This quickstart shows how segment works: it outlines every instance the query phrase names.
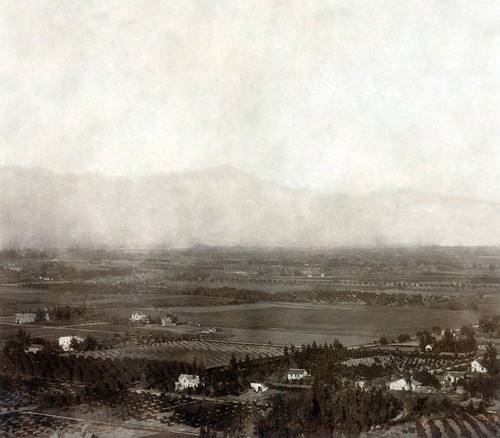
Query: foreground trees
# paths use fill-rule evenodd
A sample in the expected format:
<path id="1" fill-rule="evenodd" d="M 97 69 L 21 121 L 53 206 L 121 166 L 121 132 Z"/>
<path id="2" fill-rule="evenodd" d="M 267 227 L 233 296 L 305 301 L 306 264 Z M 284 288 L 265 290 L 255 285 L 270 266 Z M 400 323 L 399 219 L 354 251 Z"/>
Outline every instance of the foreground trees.
<path id="1" fill-rule="evenodd" d="M 266 418 L 260 420 L 255 424 L 257 434 L 262 438 L 279 437 L 295 437 L 304 436 L 327 437 L 340 435 L 345 436 L 358 436 L 360 432 L 367 431 L 371 428 L 380 425 L 385 424 L 399 414 L 402 408 L 402 402 L 391 395 L 381 390 L 363 391 L 338 381 L 334 386 L 326 386 L 316 382 L 311 392 L 307 394 L 301 393 L 277 394 L 271 401 L 271 408 Z"/>

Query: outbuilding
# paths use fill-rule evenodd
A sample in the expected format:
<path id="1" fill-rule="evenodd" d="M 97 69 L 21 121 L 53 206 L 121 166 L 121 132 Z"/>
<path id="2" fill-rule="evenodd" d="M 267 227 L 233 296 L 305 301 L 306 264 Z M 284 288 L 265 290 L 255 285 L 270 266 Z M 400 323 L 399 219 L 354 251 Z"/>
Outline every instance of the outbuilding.
<path id="1" fill-rule="evenodd" d="M 15 316 L 15 323 L 17 324 L 32 323 L 36 321 L 36 314 L 31 312 L 26 312 L 28 313 L 16 313 Z"/>
<path id="2" fill-rule="evenodd" d="M 251 388 L 256 392 L 264 392 L 268 390 L 269 388 L 265 385 L 261 383 L 253 382 L 251 383 L 250 384 Z"/>

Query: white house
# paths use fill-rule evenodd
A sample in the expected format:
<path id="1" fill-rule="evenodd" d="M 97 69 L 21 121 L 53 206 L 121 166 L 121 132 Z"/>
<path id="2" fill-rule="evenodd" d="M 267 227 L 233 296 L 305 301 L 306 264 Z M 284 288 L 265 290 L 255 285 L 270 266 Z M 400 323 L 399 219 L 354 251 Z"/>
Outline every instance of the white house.
<path id="1" fill-rule="evenodd" d="M 428 344 L 427 344 L 425 348 L 426 353 L 427 352 L 431 352 L 433 349 L 432 345 Z"/>
<path id="2" fill-rule="evenodd" d="M 413 392 L 422 388 L 422 383 L 415 380 L 411 380 L 411 384 L 409 384 L 404 378 L 400 378 L 402 379 L 395 380 L 389 383 L 389 389 L 392 390 L 401 391 L 403 390 L 408 391 L 411 389 Z"/>
<path id="3" fill-rule="evenodd" d="M 443 379 L 445 384 L 447 385 L 451 385 L 458 382 L 458 380 L 463 378 L 465 377 L 465 373 L 461 372 L 455 372 L 451 371 L 444 375 Z"/>
<path id="4" fill-rule="evenodd" d="M 16 313 L 15 316 L 15 323 L 20 324 L 27 323 L 31 323 L 35 322 L 36 318 L 36 314 L 34 313 L 28 312 L 30 313 Z"/>
<path id="5" fill-rule="evenodd" d="M 199 376 L 195 375 L 184 374 L 180 374 L 180 375 L 177 382 L 175 382 L 175 390 L 183 390 L 187 388 L 193 388 L 197 387 L 200 383 L 200 381 Z"/>
<path id="6" fill-rule="evenodd" d="M 130 321 L 140 321 L 146 318 L 146 315 L 142 312 L 136 312 L 132 314 L 130 319 L 132 320 Z"/>
<path id="7" fill-rule="evenodd" d="M 27 350 L 24 351 L 26 352 L 37 353 L 43 349 L 43 346 L 40 344 L 32 344 L 30 345 L 29 345 Z"/>
<path id="8" fill-rule="evenodd" d="M 486 367 L 479 361 L 476 358 L 475 360 L 471 362 L 470 366 L 471 372 L 483 373 L 487 373 L 488 371 Z"/>
<path id="9" fill-rule="evenodd" d="M 213 327 L 212 328 L 204 329 L 202 331 L 203 334 L 208 334 L 215 333 L 219 330 L 217 328 Z"/>
<path id="10" fill-rule="evenodd" d="M 365 389 L 367 385 L 367 381 L 362 379 L 361 380 L 357 380 L 355 383 L 355 387 L 359 388 L 360 389 Z"/>
<path id="11" fill-rule="evenodd" d="M 83 338 L 76 336 L 64 336 L 59 338 L 58 343 L 59 341 L 59 346 L 65 351 L 70 351 L 71 349 L 71 343 L 74 338 L 77 342 L 83 342 L 84 340 Z"/>
<path id="12" fill-rule="evenodd" d="M 304 369 L 289 369 L 287 376 L 288 380 L 292 381 L 293 380 L 300 380 L 307 376 L 308 376 L 308 372 Z"/>
<path id="13" fill-rule="evenodd" d="M 269 388 L 265 385 L 261 383 L 253 382 L 251 383 L 250 384 L 251 388 L 256 392 L 264 392 L 268 390 Z"/>

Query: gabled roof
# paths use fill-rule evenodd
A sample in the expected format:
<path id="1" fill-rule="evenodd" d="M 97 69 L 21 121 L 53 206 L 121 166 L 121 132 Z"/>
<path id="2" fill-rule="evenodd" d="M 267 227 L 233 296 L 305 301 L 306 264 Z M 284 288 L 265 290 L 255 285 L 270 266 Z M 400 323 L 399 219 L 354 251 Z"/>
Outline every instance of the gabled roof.
<path id="1" fill-rule="evenodd" d="M 182 380 L 180 379 L 184 378 L 188 380 L 193 381 L 199 378 L 199 376 L 187 374 L 180 374 L 179 378 L 177 379 Z"/>
<path id="2" fill-rule="evenodd" d="M 403 381 L 406 383 L 404 384 L 409 384 L 408 383 L 405 378 L 398 378 L 400 379 L 393 380 L 389 382 L 390 384 L 398 382 Z M 421 386 L 424 385 L 420 382 L 416 380 L 411 380 L 411 384 L 414 386 Z"/>
<path id="3" fill-rule="evenodd" d="M 388 383 L 394 383 L 398 382 L 402 380 L 406 382 L 406 379 L 402 378 L 397 378 L 392 380 Z"/>
<path id="4" fill-rule="evenodd" d="M 301 373 L 308 372 L 305 369 L 289 369 L 288 373 Z"/>

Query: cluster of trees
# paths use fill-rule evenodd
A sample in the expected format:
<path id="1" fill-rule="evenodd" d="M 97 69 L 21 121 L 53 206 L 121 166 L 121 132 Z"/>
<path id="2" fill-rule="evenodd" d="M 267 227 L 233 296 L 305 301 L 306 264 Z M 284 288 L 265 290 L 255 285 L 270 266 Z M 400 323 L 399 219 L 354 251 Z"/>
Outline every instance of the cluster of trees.
<path id="1" fill-rule="evenodd" d="M 334 291 L 314 290 L 272 293 L 258 290 L 238 289 L 231 287 L 225 286 L 223 287 L 199 287 L 191 289 L 185 288 L 180 290 L 176 289 L 164 289 L 163 292 L 168 295 L 177 295 L 202 296 L 216 298 L 222 298 L 231 303 L 279 302 L 308 302 L 320 300 L 329 302 L 350 301 L 358 301 L 365 302 L 372 305 L 384 305 L 388 304 L 405 305 L 423 305 L 423 296 L 417 293 L 413 294 L 393 294 L 382 292 L 374 292 L 362 290 L 338 290 Z"/>
<path id="2" fill-rule="evenodd" d="M 489 343 L 486 348 L 485 352 L 483 356 L 483 364 L 487 369 L 489 375 L 494 376 L 498 375 L 500 371 L 500 368 L 497 357 L 498 353 L 496 349 L 493 344 Z"/>
<path id="3" fill-rule="evenodd" d="M 47 307 L 35 309 L 33 312 L 36 316 L 36 321 L 44 321 L 48 319 L 53 320 L 68 320 L 72 319 L 81 318 L 85 316 L 90 316 L 93 314 L 92 310 L 83 305 L 81 306 L 58 306 L 47 308 Z M 39 285 L 43 287 L 43 284 Z"/>
<path id="4" fill-rule="evenodd" d="M 280 437 L 319 436 L 323 437 L 344 436 L 357 436 L 360 432 L 367 431 L 376 426 L 386 424 L 400 413 L 403 406 L 402 402 L 393 396 L 381 390 L 362 391 L 351 384 L 337 380 L 331 385 L 324 385 L 316 378 L 312 391 L 305 393 L 281 393 L 273 397 L 270 402 L 271 407 L 266 417 L 259 420 L 255 425 L 256 431 L 260 437 Z"/>
<path id="5" fill-rule="evenodd" d="M 500 378 L 497 374 L 493 376 L 488 374 L 483 375 L 481 374 L 474 377 L 464 380 L 464 388 L 472 397 L 476 397 L 480 398 L 487 404 L 492 401 L 498 399 L 500 388 Z"/>
<path id="6" fill-rule="evenodd" d="M 89 335 L 85 337 L 83 341 L 79 341 L 76 336 L 72 338 L 70 344 L 70 348 L 74 351 L 79 352 L 88 351 L 92 351 L 96 350 L 98 346 L 97 341 L 94 337 L 93 337 Z"/>
<path id="7" fill-rule="evenodd" d="M 9 375 L 16 375 L 30 378 L 34 377 L 51 380 L 62 381 L 98 388 L 100 394 L 110 396 L 114 393 L 124 390 L 135 383 L 147 388 L 154 388 L 165 391 L 172 391 L 175 387 L 175 382 L 181 373 L 196 374 L 202 374 L 206 371 L 203 364 L 199 365 L 178 361 L 155 360 L 134 358 L 113 359 L 105 359 L 71 355 L 65 356 L 57 354 L 57 350 L 52 349 L 50 345 L 36 353 L 26 353 L 24 349 L 9 345 L 2 354 L 1 360 L 3 372 Z"/>
<path id="8" fill-rule="evenodd" d="M 190 290 L 183 289 L 182 294 L 185 295 L 206 296 L 224 298 L 236 300 L 238 302 L 256 302 L 269 301 L 271 294 L 263 291 L 240 289 L 224 286 L 225 287 L 213 288 L 200 287 Z"/>
<path id="9" fill-rule="evenodd" d="M 204 384 L 203 393 L 207 395 L 215 396 L 236 395 L 249 389 L 250 382 L 261 381 L 273 374 L 282 374 L 286 368 L 286 362 L 283 357 L 267 358 L 262 358 L 250 361 L 248 353 L 243 361 L 238 361 L 233 354 L 228 366 L 224 368 L 217 368 L 209 370 L 204 377 Z"/>
<path id="10" fill-rule="evenodd" d="M 45 353 L 50 354 L 63 352 L 57 342 L 50 342 L 43 338 L 36 338 L 32 339 L 29 331 L 22 328 L 20 328 L 17 333 L 15 339 L 7 342 L 4 348 L 4 354 L 12 354 L 15 352 L 20 354 L 27 350 L 32 342 L 42 346 Z M 70 344 L 71 349 L 79 352 L 86 351 L 92 351 L 98 348 L 97 340 L 88 334 L 82 341 L 78 341 L 77 337 L 73 337 Z"/>
<path id="11" fill-rule="evenodd" d="M 397 336 L 397 338 L 391 342 L 396 342 L 403 343 L 411 340 L 411 335 L 407 333 L 405 333 Z M 389 344 L 389 339 L 384 334 L 378 341 L 379 344 L 384 346 Z"/>
<path id="12" fill-rule="evenodd" d="M 213 436 L 217 436 L 217 431 L 222 431 L 224 436 L 235 436 L 235 431 L 241 431 L 244 423 L 249 414 L 249 407 L 241 403 L 236 404 L 228 403 L 196 402 L 188 404 L 186 399 L 186 403 L 182 403 L 174 408 L 174 417 L 180 422 L 195 427 L 201 426 L 199 436 L 208 438 Z M 237 436 L 243 436 L 239 432 Z"/>
<path id="13" fill-rule="evenodd" d="M 490 318 L 486 317 L 482 318 L 479 320 L 479 324 L 483 331 L 492 333 L 497 331 L 500 325 L 500 315 L 497 315 Z"/>
<path id="14" fill-rule="evenodd" d="M 0 250 L 0 258 L 15 259 L 41 259 L 49 257 L 44 250 L 26 249 L 9 248 L 7 249 Z"/>
<path id="15" fill-rule="evenodd" d="M 431 345 L 433 352 L 460 353 L 466 353 L 475 352 L 477 348 L 477 343 L 475 337 L 474 330 L 468 326 L 462 327 L 460 336 L 458 337 L 449 329 L 444 330 L 444 332 L 437 334 L 434 329 L 432 333 L 428 331 L 422 331 L 416 333 L 419 340 L 419 346 L 422 351 L 426 351 L 427 345 Z"/>
<path id="16" fill-rule="evenodd" d="M 394 294 L 383 292 L 375 292 L 364 290 L 347 290 L 325 291 L 314 291 L 284 292 L 273 294 L 271 299 L 275 301 L 308 302 L 319 300 L 330 302 L 349 301 L 355 301 L 364 302 L 369 305 L 424 305 L 422 294 L 415 293 L 413 294 Z"/>

